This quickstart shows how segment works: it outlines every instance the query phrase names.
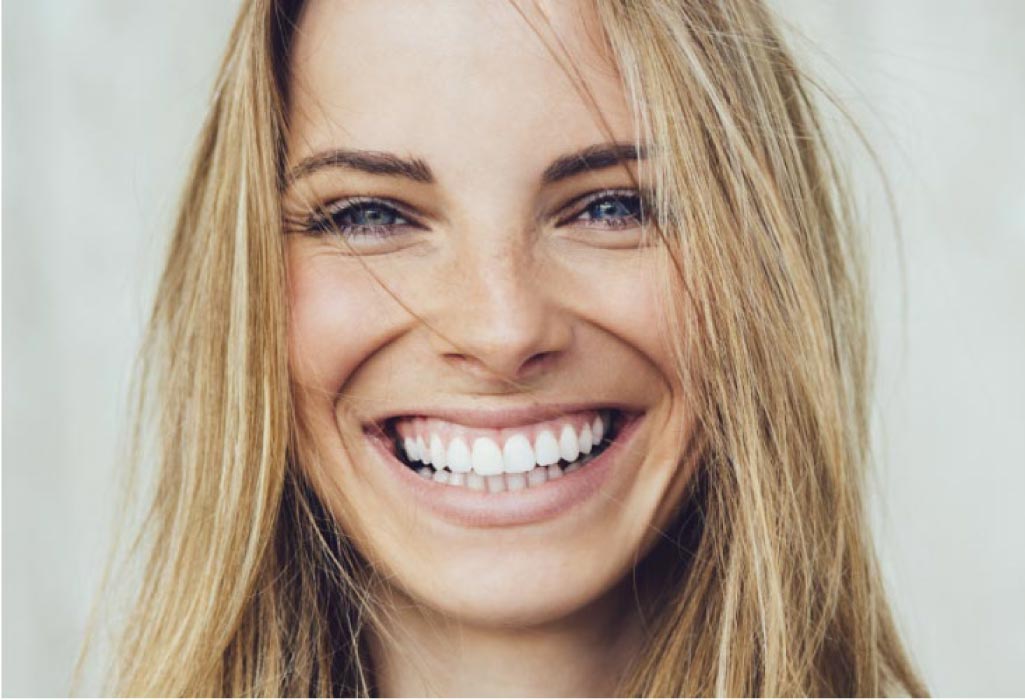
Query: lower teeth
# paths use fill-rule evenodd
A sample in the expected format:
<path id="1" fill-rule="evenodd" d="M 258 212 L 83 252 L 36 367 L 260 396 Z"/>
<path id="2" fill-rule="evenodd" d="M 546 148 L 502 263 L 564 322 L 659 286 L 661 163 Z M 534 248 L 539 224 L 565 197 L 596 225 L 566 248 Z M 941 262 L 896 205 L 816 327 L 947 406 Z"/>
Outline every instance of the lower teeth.
<path id="1" fill-rule="evenodd" d="M 547 482 L 578 470 L 592 460 L 599 453 L 595 451 L 581 459 L 568 465 L 537 466 L 525 473 L 483 476 L 474 472 L 451 472 L 446 469 L 436 470 L 429 466 L 423 466 L 416 470 L 423 479 L 474 490 L 494 493 L 506 491 L 515 491 L 540 486 Z"/>

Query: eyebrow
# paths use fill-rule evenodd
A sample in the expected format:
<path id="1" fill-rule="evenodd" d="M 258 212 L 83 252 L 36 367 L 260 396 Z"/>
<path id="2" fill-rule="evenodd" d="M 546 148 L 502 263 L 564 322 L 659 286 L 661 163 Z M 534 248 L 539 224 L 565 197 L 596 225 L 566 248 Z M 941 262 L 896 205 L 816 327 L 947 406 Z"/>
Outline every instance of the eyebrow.
<path id="1" fill-rule="evenodd" d="M 406 159 L 391 153 L 374 151 L 347 149 L 332 149 L 308 157 L 299 162 L 286 176 L 286 184 L 290 184 L 301 178 L 323 169 L 340 167 L 375 174 L 404 177 L 418 182 L 430 184 L 436 181 L 429 166 L 421 159 Z"/>
<path id="2" fill-rule="evenodd" d="M 408 159 L 386 152 L 338 148 L 318 153 L 301 160 L 287 175 L 285 185 L 323 169 L 340 167 L 372 174 L 403 177 L 420 183 L 433 184 L 436 180 L 432 171 L 424 160 L 416 158 Z M 558 158 L 549 165 L 542 174 L 542 184 L 550 184 L 576 176 L 586 172 L 603 169 L 626 162 L 644 159 L 647 155 L 644 147 L 628 143 L 608 143 L 590 146 Z"/>
<path id="3" fill-rule="evenodd" d="M 644 147 L 628 143 L 608 143 L 588 147 L 574 153 L 557 158 L 544 172 L 542 176 L 542 183 L 548 184 L 567 179 L 590 171 L 603 169 L 630 161 L 636 161 L 646 158 L 646 151 Z"/>

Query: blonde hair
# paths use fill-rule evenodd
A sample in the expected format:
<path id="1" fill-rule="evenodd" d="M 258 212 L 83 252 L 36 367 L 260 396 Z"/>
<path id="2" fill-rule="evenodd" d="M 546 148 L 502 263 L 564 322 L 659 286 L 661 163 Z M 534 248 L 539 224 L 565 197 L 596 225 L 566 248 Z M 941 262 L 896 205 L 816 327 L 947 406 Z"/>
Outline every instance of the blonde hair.
<path id="1" fill-rule="evenodd" d="M 599 15 L 646 144 L 653 146 L 654 210 L 667 259 L 666 298 L 672 308 L 678 366 L 700 426 L 701 458 L 677 523 L 644 564 L 667 582 L 651 611 L 649 647 L 639 653 L 620 691 L 629 696 L 875 695 L 926 692 L 904 653 L 885 598 L 864 511 L 863 485 L 868 458 L 866 293 L 856 229 L 808 87 L 760 1 L 596 0 Z M 363 632 L 377 618 L 369 594 L 372 572 L 319 503 L 296 458 L 306 441 L 294 412 L 285 338 L 287 316 L 280 197 L 282 178 L 288 47 L 302 3 L 247 0 L 235 25 L 182 203 L 143 353 L 142 421 L 158 425 L 156 486 L 143 529 L 132 550 L 145 556 L 142 585 L 129 615 L 111 677 L 118 695 L 369 695 L 375 690 Z"/>

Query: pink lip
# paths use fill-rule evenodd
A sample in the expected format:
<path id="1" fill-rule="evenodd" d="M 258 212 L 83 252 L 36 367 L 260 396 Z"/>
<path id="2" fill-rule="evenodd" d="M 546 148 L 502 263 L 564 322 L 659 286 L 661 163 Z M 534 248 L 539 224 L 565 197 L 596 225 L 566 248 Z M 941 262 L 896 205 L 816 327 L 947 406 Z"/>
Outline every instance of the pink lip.
<path id="1" fill-rule="evenodd" d="M 424 479 L 397 459 L 383 436 L 369 432 L 364 434 L 379 454 L 398 487 L 417 503 L 443 520 L 466 527 L 506 527 L 529 524 L 552 518 L 584 502 L 602 487 L 614 471 L 614 466 L 627 449 L 642 421 L 643 414 L 634 414 L 620 430 L 614 442 L 600 455 L 576 471 L 540 486 L 513 492 L 492 493 L 451 486 Z"/>
<path id="2" fill-rule="evenodd" d="M 598 405 L 592 402 L 576 404 L 553 404 L 501 409 L 470 409 L 420 408 L 412 407 L 408 410 L 392 412 L 373 421 L 378 426 L 393 418 L 402 417 L 424 417 L 435 418 L 473 428 L 496 429 L 513 428 L 558 418 L 564 415 L 585 411 L 603 409 L 616 409 L 634 412 L 638 409 L 614 404 Z"/>

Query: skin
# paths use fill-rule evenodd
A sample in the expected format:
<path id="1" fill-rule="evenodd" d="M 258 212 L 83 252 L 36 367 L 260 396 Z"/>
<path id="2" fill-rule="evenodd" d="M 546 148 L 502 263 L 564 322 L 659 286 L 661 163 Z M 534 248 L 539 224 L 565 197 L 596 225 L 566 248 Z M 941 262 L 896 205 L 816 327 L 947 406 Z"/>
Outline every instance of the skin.
<path id="1" fill-rule="evenodd" d="M 641 163 L 626 162 L 545 185 L 541 173 L 560 156 L 610 141 L 632 143 L 634 126 L 613 65 L 597 44 L 597 19 L 586 3 L 541 3 L 596 101 L 585 100 L 513 3 L 484 0 L 349 0 L 345 2 L 313 1 L 301 15 L 291 65 L 287 168 L 333 148 L 362 149 L 422 160 L 435 175 L 433 183 L 330 166 L 296 177 L 283 194 L 285 213 L 296 224 L 287 236 L 290 317 L 289 348 L 299 413 L 308 430 L 306 469 L 325 502 L 364 555 L 385 575 L 379 594 L 389 615 L 389 638 L 371 640 L 379 691 L 386 695 L 589 695 L 609 693 L 643 637 L 629 574 L 675 510 L 690 471 L 679 465 L 691 430 L 660 316 L 659 254 L 636 221 L 612 229 L 583 215 L 566 222 L 568 202 L 606 188 L 635 189 Z M 496 529 L 458 526 L 409 505 L 363 433 L 372 419 L 418 407 L 502 409 L 553 403 L 616 404 L 644 413 L 639 430 L 600 493 L 555 518 Z M 399 201 L 416 225 L 392 226 L 377 236 L 303 233 L 312 206 L 325 207 L 352 195 Z M 523 6 L 525 16 L 542 28 L 535 8 Z"/>

